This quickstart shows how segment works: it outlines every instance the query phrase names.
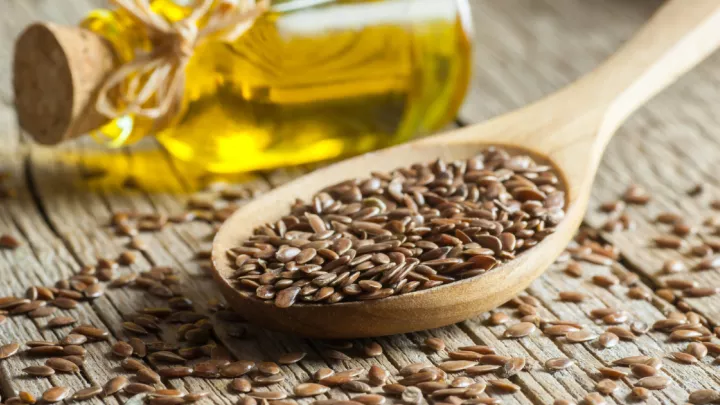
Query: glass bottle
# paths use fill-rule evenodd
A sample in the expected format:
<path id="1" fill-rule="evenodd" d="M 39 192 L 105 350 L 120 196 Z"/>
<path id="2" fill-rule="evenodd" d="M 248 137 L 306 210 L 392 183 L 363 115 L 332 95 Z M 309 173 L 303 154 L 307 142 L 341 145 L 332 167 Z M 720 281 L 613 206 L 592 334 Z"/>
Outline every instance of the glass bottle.
<path id="1" fill-rule="evenodd" d="M 452 120 L 463 100 L 470 76 L 471 42 L 469 7 L 466 0 L 275 0 L 270 11 L 261 16 L 250 29 L 233 42 L 205 41 L 197 45 L 186 69 L 186 82 L 179 112 L 163 123 L 129 115 L 117 118 L 94 132 L 114 147 L 131 143 L 151 134 L 175 157 L 214 172 L 238 172 L 313 162 L 353 155 L 403 142 L 415 136 L 439 129 Z M 131 60 L 137 50 L 150 50 L 150 42 L 145 33 L 124 11 L 99 9 L 90 13 L 81 25 L 101 35 L 111 43 L 120 63 Z M 152 10 L 173 22 L 189 15 L 189 8 L 172 0 L 153 0 Z"/>

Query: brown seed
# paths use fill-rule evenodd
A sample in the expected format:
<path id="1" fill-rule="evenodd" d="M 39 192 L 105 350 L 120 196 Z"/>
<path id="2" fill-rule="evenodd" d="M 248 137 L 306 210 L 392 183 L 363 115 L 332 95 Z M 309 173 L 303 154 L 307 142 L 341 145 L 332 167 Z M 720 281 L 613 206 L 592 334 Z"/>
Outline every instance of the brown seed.
<path id="1" fill-rule="evenodd" d="M 631 364 L 630 367 L 631 372 L 638 378 L 642 378 L 656 375 L 658 370 L 655 368 L 649 365 L 641 363 L 636 364 Z"/>
<path id="2" fill-rule="evenodd" d="M 32 376 L 43 377 L 47 377 L 55 374 L 55 370 L 51 367 L 40 365 L 35 366 L 30 366 L 23 369 L 24 372 Z"/>
<path id="3" fill-rule="evenodd" d="M 123 376 L 119 376 L 111 379 L 104 385 L 103 390 L 103 395 L 107 397 L 116 393 L 124 389 L 129 383 L 128 379 Z"/>
<path id="4" fill-rule="evenodd" d="M 133 359 L 125 359 L 121 361 L 121 366 L 124 370 L 133 372 L 146 368 L 144 364 L 137 360 Z"/>
<path id="5" fill-rule="evenodd" d="M 126 393 L 131 395 L 135 395 L 143 393 L 147 393 L 154 392 L 155 388 L 149 385 L 140 383 L 130 383 L 123 389 Z"/>
<path id="6" fill-rule="evenodd" d="M 548 336 L 554 337 L 559 336 L 565 336 L 571 332 L 578 331 L 579 329 L 572 325 L 559 324 L 561 325 L 554 325 L 548 326 L 543 329 L 543 333 Z"/>
<path id="7" fill-rule="evenodd" d="M 368 379 L 370 384 L 374 386 L 379 386 L 385 384 L 385 383 L 389 376 L 388 372 L 382 368 L 376 365 L 372 365 L 368 373 Z"/>
<path id="8" fill-rule="evenodd" d="M 17 343 L 11 343 L 0 346 L 0 360 L 9 358 L 17 353 L 20 347 L 21 346 Z"/>
<path id="9" fill-rule="evenodd" d="M 582 267 L 579 263 L 574 261 L 570 261 L 567 265 L 565 271 L 567 274 L 573 277 L 577 278 L 582 277 L 583 273 Z"/>
<path id="10" fill-rule="evenodd" d="M 144 367 L 136 371 L 136 379 L 141 382 L 148 384 L 155 384 L 161 382 L 161 378 L 159 374 L 152 370 L 146 367 Z"/>
<path id="11" fill-rule="evenodd" d="M 495 325 L 495 326 L 504 324 L 510 321 L 510 317 L 505 313 L 501 312 L 496 312 L 488 320 L 491 325 Z"/>
<path id="12" fill-rule="evenodd" d="M 327 349 L 323 351 L 323 355 L 328 358 L 334 360 L 339 360 L 346 361 L 351 360 L 351 358 L 345 354 L 337 350 L 333 349 Z"/>
<path id="13" fill-rule="evenodd" d="M 688 297 L 697 297 L 695 298 L 712 296 L 716 294 L 720 291 L 717 287 L 693 287 L 683 290 L 683 294 Z"/>
<path id="14" fill-rule="evenodd" d="M 375 342 L 371 342 L 363 347 L 364 354 L 368 357 L 375 357 L 380 356 L 383 354 L 383 350 L 381 345 L 379 343 Z"/>
<path id="15" fill-rule="evenodd" d="M 75 401 L 84 401 L 93 398 L 102 393 L 102 387 L 98 386 L 92 386 L 90 387 L 81 389 L 77 391 L 72 395 L 71 399 Z"/>
<path id="16" fill-rule="evenodd" d="M 354 380 L 355 381 L 350 381 L 346 383 L 342 384 L 341 388 L 347 392 L 362 393 L 369 393 L 373 389 L 369 385 L 365 383 L 360 381 Z"/>
<path id="17" fill-rule="evenodd" d="M 236 378 L 231 381 L 229 388 L 233 391 L 241 393 L 246 393 L 252 391 L 252 384 L 248 379 L 244 378 Z"/>
<path id="18" fill-rule="evenodd" d="M 251 361 L 241 360 L 229 364 L 224 366 L 220 369 L 220 374 L 225 377 L 232 378 L 236 378 L 246 374 L 252 370 L 255 366 L 255 363 Z"/>
<path id="19" fill-rule="evenodd" d="M 323 367 L 316 370 L 313 374 L 313 378 L 315 381 L 319 381 L 323 379 L 331 376 L 334 375 L 334 371 L 328 368 Z M 371 370 L 372 372 L 372 367 Z"/>
<path id="20" fill-rule="evenodd" d="M 123 358 L 130 357 L 133 353 L 133 347 L 128 343 L 122 341 L 118 341 L 113 345 L 112 349 L 112 353 L 117 356 Z"/>
<path id="21" fill-rule="evenodd" d="M 459 360 L 449 360 L 451 361 L 446 361 L 438 364 L 438 368 L 446 372 L 454 372 L 461 371 L 470 367 L 476 366 L 478 363 L 477 361 Z"/>
<path id="22" fill-rule="evenodd" d="M 684 329 L 679 329 L 681 330 L 676 330 L 671 333 L 669 337 L 670 341 L 683 341 L 694 340 L 704 335 L 702 333 L 694 330 Z"/>
<path id="23" fill-rule="evenodd" d="M 427 338 L 424 342 L 424 346 L 430 350 L 435 351 L 441 351 L 445 349 L 445 343 L 442 339 L 433 337 L 429 338 Z"/>
<path id="24" fill-rule="evenodd" d="M 682 352 L 672 352 L 671 355 L 673 359 L 681 363 L 689 364 L 693 364 L 698 362 L 699 361 L 696 357 L 691 354 Z"/>
<path id="25" fill-rule="evenodd" d="M 568 342 L 572 343 L 576 343 L 587 342 L 596 339 L 597 335 L 592 332 L 588 330 L 579 330 L 577 331 L 573 331 L 566 334 L 566 338 Z"/>
<path id="26" fill-rule="evenodd" d="M 399 395 L 403 393 L 408 388 L 400 384 L 386 384 L 382 386 L 382 390 L 386 393 L 392 395 Z"/>
<path id="27" fill-rule="evenodd" d="M 56 311 L 55 307 L 44 306 L 36 309 L 32 311 L 28 314 L 29 317 L 34 318 L 41 318 L 46 317 L 51 315 Z"/>
<path id="28" fill-rule="evenodd" d="M 64 354 L 68 356 L 78 356 L 82 357 L 86 355 L 87 351 L 82 347 L 78 345 L 68 345 L 63 347 Z"/>
<path id="29" fill-rule="evenodd" d="M 53 369 L 58 372 L 70 373 L 74 373 L 79 371 L 79 367 L 74 363 L 65 359 L 61 358 L 51 358 L 46 361 L 45 365 Z"/>
<path id="30" fill-rule="evenodd" d="M 583 400 L 585 405 L 605 405 L 606 403 L 605 399 L 604 399 L 600 393 L 597 392 L 593 392 L 586 395 Z"/>
<path id="31" fill-rule="evenodd" d="M 633 387 L 632 391 L 632 395 L 636 398 L 641 400 L 645 400 L 649 398 L 650 396 L 650 392 L 648 389 L 641 387 Z"/>
<path id="32" fill-rule="evenodd" d="M 179 355 L 175 353 L 166 350 L 162 350 L 150 354 L 149 357 L 151 361 L 155 361 L 159 362 L 175 364 L 182 364 L 186 363 L 186 359 Z"/>
<path id="33" fill-rule="evenodd" d="M 684 244 L 683 240 L 675 236 L 669 235 L 660 235 L 662 236 L 654 237 L 654 241 L 657 246 L 661 248 L 677 249 L 681 248 Z"/>
<path id="34" fill-rule="evenodd" d="M 665 388 L 670 384 L 670 380 L 664 376 L 651 376 L 649 377 L 645 377 L 637 381 L 634 385 L 636 387 L 640 387 L 645 388 L 649 390 L 661 390 Z"/>
<path id="35" fill-rule="evenodd" d="M 624 378 L 624 377 L 628 376 L 628 372 L 625 371 L 625 369 L 611 368 L 607 367 L 603 367 L 598 370 L 602 376 L 609 378 L 616 379 Z"/>
<path id="36" fill-rule="evenodd" d="M 74 318 L 66 316 L 58 316 L 48 321 L 47 326 L 51 328 L 56 328 L 71 325 L 77 322 Z"/>
<path id="37" fill-rule="evenodd" d="M 512 393 L 520 391 L 520 389 L 522 388 L 506 379 L 496 379 L 494 380 L 489 380 L 488 383 L 493 388 L 502 392 L 507 392 Z"/>
<path id="38" fill-rule="evenodd" d="M 84 335 L 72 333 L 70 333 L 59 342 L 60 345 L 81 345 L 87 342 L 88 338 Z"/>
<path id="39" fill-rule="evenodd" d="M 302 352 L 293 352 L 282 355 L 278 360 L 279 365 L 280 364 L 287 365 L 296 363 L 302 360 L 307 354 L 308 353 Z"/>
<path id="40" fill-rule="evenodd" d="M 65 387 L 53 387 L 46 390 L 42 395 L 42 399 L 47 403 L 55 403 L 63 400 L 69 396 L 70 390 Z"/>
<path id="41" fill-rule="evenodd" d="M 252 391 L 246 395 L 248 395 L 254 398 L 258 399 L 277 400 L 286 398 L 287 394 L 282 392 L 264 391 Z"/>
<path id="42" fill-rule="evenodd" d="M 326 393 L 331 389 L 328 387 L 320 384 L 312 383 L 303 383 L 294 387 L 294 394 L 299 397 L 304 397 L 320 395 Z"/>
<path id="43" fill-rule="evenodd" d="M 253 376 L 253 384 L 258 386 L 262 386 L 276 384 L 280 383 L 285 381 L 285 377 L 281 375 L 275 374 L 277 375 L 259 375 Z"/>
<path id="44" fill-rule="evenodd" d="M 596 384 L 596 390 L 600 393 L 604 395 L 609 395 L 611 394 L 618 389 L 618 387 L 616 383 L 609 379 L 603 379 Z"/>
<path id="45" fill-rule="evenodd" d="M 613 333 L 610 332 L 606 332 L 601 334 L 598 338 L 598 343 L 601 347 L 606 348 L 610 348 L 616 346 L 619 342 L 619 340 L 618 336 Z"/>
<path id="46" fill-rule="evenodd" d="M 132 347 L 132 353 L 136 356 L 141 358 L 147 356 L 147 348 L 145 342 L 138 338 L 133 337 L 128 340 L 128 344 Z"/>
<path id="47" fill-rule="evenodd" d="M 612 275 L 596 275 L 592 277 L 593 283 L 597 285 L 605 288 L 609 288 L 616 285 L 620 282 L 618 278 Z"/>
<path id="48" fill-rule="evenodd" d="M 181 366 L 173 366 L 175 367 L 170 367 L 158 369 L 157 373 L 162 377 L 169 378 L 180 378 L 189 376 L 193 374 L 193 369 L 189 367 Z"/>
<path id="49" fill-rule="evenodd" d="M 560 301 L 571 302 L 576 302 L 574 303 L 582 302 L 586 297 L 584 294 L 576 291 L 564 291 L 559 293 L 559 299 Z"/>
<path id="50" fill-rule="evenodd" d="M 490 373 L 495 371 L 501 368 L 501 365 L 489 364 L 480 365 L 471 367 L 464 370 L 467 374 L 472 375 L 478 375 Z"/>
<path id="51" fill-rule="evenodd" d="M 615 334 L 619 339 L 624 340 L 631 341 L 636 339 L 637 337 L 629 330 L 622 327 L 616 326 L 611 326 L 606 329 L 607 332 Z"/>
<path id="52" fill-rule="evenodd" d="M 382 405 L 386 402 L 386 398 L 384 396 L 376 394 L 367 394 L 365 395 L 361 395 L 353 397 L 352 400 L 360 403 L 364 405 Z"/>
<path id="53" fill-rule="evenodd" d="M 107 340 L 109 337 L 109 333 L 98 328 L 88 325 L 82 325 L 73 329 L 70 333 L 75 333 L 84 335 L 90 338 L 101 340 Z"/>
<path id="54" fill-rule="evenodd" d="M 134 322 L 123 322 L 122 325 L 123 329 L 130 332 L 142 335 L 147 335 L 149 332 L 143 327 Z"/>
<path id="55" fill-rule="evenodd" d="M 691 392 L 688 400 L 691 404 L 698 405 L 702 405 L 715 403 L 720 402 L 720 391 L 713 390 L 709 389 L 702 389 Z"/>
<path id="56" fill-rule="evenodd" d="M 693 343 L 689 343 L 685 351 L 699 360 L 701 360 L 708 354 L 708 350 L 707 346 L 706 346 L 701 343 L 695 342 L 691 342 Z"/>
<path id="57" fill-rule="evenodd" d="M 627 366 L 634 364 L 645 364 L 653 358 L 649 356 L 640 355 L 638 356 L 631 356 L 618 359 L 612 362 L 614 365 Z"/>
<path id="58" fill-rule="evenodd" d="M 79 303 L 75 300 L 70 298 L 62 297 L 57 297 L 52 302 L 53 305 L 62 309 L 73 309 L 77 307 Z"/>
<path id="59" fill-rule="evenodd" d="M 556 371 L 565 369 L 571 367 L 574 363 L 573 361 L 567 358 L 553 358 L 545 361 L 545 368 L 549 371 Z"/>
<path id="60" fill-rule="evenodd" d="M 509 338 L 521 338 L 529 335 L 533 333 L 536 329 L 536 325 L 532 323 L 526 322 L 522 322 L 511 326 L 504 332 L 504 337 Z"/>

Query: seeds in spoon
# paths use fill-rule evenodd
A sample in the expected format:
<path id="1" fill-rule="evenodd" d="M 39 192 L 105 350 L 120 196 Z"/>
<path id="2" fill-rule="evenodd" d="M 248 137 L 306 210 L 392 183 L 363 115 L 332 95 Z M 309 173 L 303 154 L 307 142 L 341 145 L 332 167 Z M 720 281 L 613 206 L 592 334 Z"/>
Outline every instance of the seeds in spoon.
<path id="1" fill-rule="evenodd" d="M 549 166 L 536 163 L 530 156 L 512 155 L 503 149 L 490 147 L 475 158 L 448 163 L 441 160 L 400 169 L 387 173 L 374 173 L 370 178 L 349 180 L 324 188 L 308 202 L 297 201 L 280 221 L 258 226 L 249 240 L 227 251 L 232 257 L 243 258 L 232 280 L 236 288 L 249 297 L 273 302 L 277 307 L 285 308 L 302 303 L 330 304 L 343 301 L 372 300 L 434 287 L 484 273 L 530 248 L 552 232 L 564 215 L 564 193 L 558 189 L 559 179 Z M 257 272 L 259 259 L 268 270 L 261 280 Z M 410 238 L 415 248 L 401 247 Z M 487 233 L 491 229 L 502 229 L 502 233 Z M 351 276 L 354 282 L 344 284 Z"/>

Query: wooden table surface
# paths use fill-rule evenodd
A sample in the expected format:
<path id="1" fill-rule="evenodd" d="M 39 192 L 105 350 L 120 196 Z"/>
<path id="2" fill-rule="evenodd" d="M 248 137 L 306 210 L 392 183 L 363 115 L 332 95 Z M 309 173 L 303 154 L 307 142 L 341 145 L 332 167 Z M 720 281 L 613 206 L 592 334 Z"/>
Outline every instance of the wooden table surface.
<path id="1" fill-rule="evenodd" d="M 109 152 L 85 141 L 50 149 L 33 145 L 17 126 L 13 109 L 9 69 L 14 38 L 25 25 L 35 19 L 74 23 L 98 0 L 3 0 L 0 15 L 0 166 L 18 195 L 0 202 L 0 233 L 12 234 L 22 241 L 20 249 L 0 251 L 0 295 L 22 294 L 29 285 L 49 285 L 101 257 L 115 257 L 124 250 L 128 239 L 115 235 L 107 225 L 112 211 L 125 210 L 166 214 L 181 212 L 189 192 L 215 179 L 180 166 L 150 144 Z M 586 223 L 599 228 L 607 217 L 596 209 L 601 202 L 617 199 L 631 182 L 644 186 L 653 196 L 649 205 L 627 209 L 637 223 L 637 229 L 601 235 L 620 249 L 619 266 L 638 274 L 649 288 L 662 283 L 661 263 L 673 257 L 692 265 L 698 258 L 652 247 L 651 238 L 668 231 L 653 222 L 658 211 L 682 213 L 692 225 L 713 214 L 709 203 L 720 196 L 720 80 L 720 53 L 712 57 L 633 116 L 611 142 L 596 181 Z M 476 52 L 474 56 L 475 80 L 457 121 L 461 126 L 478 122 L 529 103 L 569 83 L 598 64 L 635 31 L 661 2 L 657 0 L 471 0 L 474 9 Z M 505 326 L 487 326 L 488 314 L 442 329 L 377 339 L 386 354 L 370 359 L 359 356 L 332 367 L 349 368 L 379 364 L 393 372 L 410 362 L 439 362 L 447 358 L 444 352 L 429 354 L 419 347 L 427 336 L 443 337 L 451 348 L 474 343 L 492 345 L 501 354 L 527 357 L 531 369 L 510 378 L 522 391 L 501 397 L 506 404 L 551 404 L 557 397 L 578 400 L 594 390 L 598 369 L 621 357 L 640 354 L 663 356 L 669 351 L 685 349 L 683 344 L 667 342 L 667 334 L 652 332 L 604 351 L 587 344 L 569 344 L 538 334 L 521 340 L 501 339 Z M 591 275 L 611 273 L 608 267 L 582 263 L 584 276 L 576 280 L 563 275 L 561 265 L 551 269 L 528 290 L 547 317 L 577 321 L 596 331 L 604 330 L 588 316 L 591 309 L 608 306 L 626 310 L 650 325 L 674 306 L 654 295 L 652 301 L 629 300 L 625 285 L 605 289 L 590 283 Z M 131 268 L 137 272 L 159 265 L 174 266 L 182 276 L 187 294 L 201 308 L 220 295 L 194 255 L 210 246 L 211 225 L 197 222 L 167 227 L 160 232 L 141 235 L 150 247 Z M 218 322 L 218 340 L 237 358 L 272 359 L 291 350 L 311 353 L 303 363 L 285 368 L 287 390 L 330 361 L 319 353 L 323 343 L 269 332 L 249 325 Z M 76 388 L 103 383 L 119 372 L 118 361 L 107 354 L 108 343 L 88 344 L 88 360 L 83 373 L 55 376 L 49 379 L 27 379 L 20 370 L 41 360 L 21 355 L 0 362 L 0 394 L 4 399 L 24 389 L 37 395 L 52 384 Z M 120 326 L 123 317 L 143 307 L 157 305 L 159 301 L 136 289 L 117 289 L 90 303 L 83 303 L 75 313 L 82 320 L 110 330 L 113 340 L 127 338 Z M 665 360 L 665 372 L 674 382 L 668 389 L 654 393 L 649 403 L 683 404 L 694 389 L 720 387 L 720 367 L 708 360 L 692 366 Z M 14 316 L 0 328 L 0 344 L 31 339 L 56 339 L 68 331 L 45 328 L 46 320 Z M 228 380 L 187 378 L 163 382 L 189 391 L 210 391 L 210 403 L 234 404 L 239 396 L 227 392 Z M 288 169 L 224 179 L 262 192 L 301 173 L 303 169 Z M 685 304 L 708 319 L 713 327 L 720 322 L 720 297 L 686 299 Z M 554 375 L 542 370 L 543 361 L 563 355 L 577 360 L 574 367 Z M 720 271 L 684 273 L 701 284 L 720 286 Z M 579 305 L 557 301 L 558 291 L 579 290 L 590 297 Z M 620 390 L 607 398 L 607 403 L 626 403 L 632 386 L 628 381 L 619 381 Z M 88 178 L 87 170 L 99 166 L 111 169 L 107 176 Z M 697 183 L 706 184 L 702 193 L 694 198 L 685 192 Z M 94 403 L 123 403 L 125 396 L 113 396 Z M 134 176 L 139 187 L 129 191 L 122 183 Z M 339 389 L 332 390 L 329 397 L 346 397 Z M 693 244 L 706 234 L 687 238 Z M 169 329 L 162 336 L 174 339 Z"/>

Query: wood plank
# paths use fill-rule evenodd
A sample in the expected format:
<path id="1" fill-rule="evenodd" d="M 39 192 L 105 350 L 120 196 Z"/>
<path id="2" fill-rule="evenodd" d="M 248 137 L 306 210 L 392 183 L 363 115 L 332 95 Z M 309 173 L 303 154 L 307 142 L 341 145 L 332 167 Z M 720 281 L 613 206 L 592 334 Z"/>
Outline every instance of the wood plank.
<path id="1" fill-rule="evenodd" d="M 663 1 L 657 0 L 606 1 L 549 0 L 471 0 L 475 34 L 472 83 L 459 117 L 464 123 L 479 122 L 533 102 L 570 83 L 591 70 L 606 58 L 631 36 Z"/>

